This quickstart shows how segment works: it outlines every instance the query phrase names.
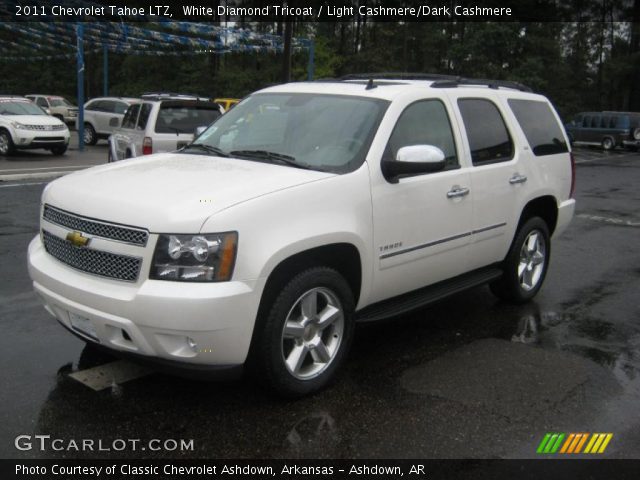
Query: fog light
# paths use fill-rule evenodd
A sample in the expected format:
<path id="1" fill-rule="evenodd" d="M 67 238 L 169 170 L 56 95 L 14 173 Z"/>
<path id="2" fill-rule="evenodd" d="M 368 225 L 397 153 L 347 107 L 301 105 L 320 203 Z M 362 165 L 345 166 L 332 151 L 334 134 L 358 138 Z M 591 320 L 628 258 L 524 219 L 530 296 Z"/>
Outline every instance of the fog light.
<path id="1" fill-rule="evenodd" d="M 195 352 L 197 352 L 198 345 L 197 344 L 192 338 L 188 337 L 187 338 L 187 342 L 189 347 Z"/>

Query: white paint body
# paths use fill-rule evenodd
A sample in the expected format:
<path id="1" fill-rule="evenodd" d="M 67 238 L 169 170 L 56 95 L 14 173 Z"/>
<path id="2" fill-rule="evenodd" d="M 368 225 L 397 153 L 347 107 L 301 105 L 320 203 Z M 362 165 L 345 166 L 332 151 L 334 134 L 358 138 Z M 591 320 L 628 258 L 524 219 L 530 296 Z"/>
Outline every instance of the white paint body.
<path id="1" fill-rule="evenodd" d="M 40 235 L 29 246 L 29 272 L 48 310 L 69 328 L 69 311 L 89 319 L 94 325 L 100 342 L 108 347 L 192 364 L 237 365 L 246 361 L 260 300 L 268 277 L 280 262 L 307 249 L 335 243 L 348 243 L 357 248 L 361 261 L 361 282 L 357 309 L 503 260 L 514 237 L 520 214 L 528 201 L 549 194 L 557 200 L 558 218 L 554 236 L 564 231 L 573 214 L 574 200 L 570 199 L 571 167 L 568 153 L 535 157 L 506 102 L 508 98 L 547 100 L 537 95 L 511 90 L 492 90 L 484 87 L 428 88 L 428 82 L 409 82 L 366 90 L 362 84 L 334 83 L 305 83 L 272 87 L 266 91 L 368 96 L 391 101 L 379 126 L 364 163 L 353 172 L 341 175 L 242 160 L 199 155 L 159 154 L 76 172 L 51 183 L 43 193 L 42 203 L 87 217 L 148 229 L 151 234 L 146 248 L 95 238 L 91 247 L 115 253 L 141 255 L 144 262 L 137 282 L 128 283 L 98 277 L 69 268 L 45 252 Z M 383 151 L 400 114 L 410 103 L 434 97 L 444 102 L 451 121 L 461 168 L 406 178 L 393 185 L 383 177 L 380 166 Z M 217 283 L 188 283 L 151 280 L 147 277 L 158 233 L 210 233 L 238 231 L 238 250 L 232 281 Z M 477 167 L 472 166 L 464 127 L 455 101 L 457 97 L 489 98 L 498 105 L 512 135 L 516 154 L 511 161 Z M 417 249 L 401 255 L 385 256 L 383 247 L 402 242 L 402 249 L 434 242 L 433 247 Z M 464 198 L 449 199 L 446 194 L 455 184 L 471 190 Z M 42 220 L 42 228 L 63 238 L 70 230 Z M 186 337 L 207 348 L 197 353 L 186 347 Z M 530 180 L 515 186 L 508 181 L 517 172 Z M 436 242 L 466 232 L 476 232 L 445 243 Z M 125 330 L 132 341 L 124 341 L 120 331 Z M 484 232 L 487 226 L 502 225 Z"/>

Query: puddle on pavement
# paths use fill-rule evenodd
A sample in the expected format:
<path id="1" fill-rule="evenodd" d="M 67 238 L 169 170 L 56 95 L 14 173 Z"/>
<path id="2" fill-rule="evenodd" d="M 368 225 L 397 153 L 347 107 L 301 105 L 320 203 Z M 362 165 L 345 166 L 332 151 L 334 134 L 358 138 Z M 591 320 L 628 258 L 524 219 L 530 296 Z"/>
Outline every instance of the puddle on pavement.
<path id="1" fill-rule="evenodd" d="M 510 341 L 539 346 L 543 348 L 556 349 L 572 352 L 589 359 L 612 371 L 618 381 L 625 384 L 636 379 L 640 371 L 640 333 L 630 334 L 617 328 L 615 324 L 602 319 L 586 317 L 570 311 L 563 313 L 551 311 L 542 311 L 522 316 L 518 321 L 516 330 L 512 336 Z M 626 331 L 630 328 L 625 326 Z"/>

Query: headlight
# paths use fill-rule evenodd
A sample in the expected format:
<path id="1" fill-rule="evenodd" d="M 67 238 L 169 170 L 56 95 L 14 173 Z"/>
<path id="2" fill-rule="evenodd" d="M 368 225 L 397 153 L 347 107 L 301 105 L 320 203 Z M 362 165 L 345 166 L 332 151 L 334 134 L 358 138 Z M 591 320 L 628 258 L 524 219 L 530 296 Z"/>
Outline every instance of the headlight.
<path id="1" fill-rule="evenodd" d="M 238 240 L 238 232 L 228 232 L 217 234 L 175 235 L 160 235 L 155 249 L 149 278 L 159 280 L 187 281 L 196 282 L 210 282 L 227 281 L 231 279 L 236 255 Z"/>
<path id="2" fill-rule="evenodd" d="M 10 122 L 13 128 L 23 130 L 30 130 L 30 128 L 26 125 L 22 124 L 18 122 Z"/>

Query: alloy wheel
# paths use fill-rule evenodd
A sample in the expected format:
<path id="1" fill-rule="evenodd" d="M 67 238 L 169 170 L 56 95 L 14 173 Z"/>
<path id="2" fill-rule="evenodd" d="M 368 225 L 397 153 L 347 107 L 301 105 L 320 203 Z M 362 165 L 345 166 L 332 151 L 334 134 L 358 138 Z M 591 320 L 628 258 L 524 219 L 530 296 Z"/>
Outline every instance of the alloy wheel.
<path id="1" fill-rule="evenodd" d="M 525 240 L 521 248 L 518 266 L 518 277 L 521 288 L 527 291 L 534 289 L 538 284 L 542 276 L 545 266 L 546 247 L 543 234 L 538 230 L 532 230 Z"/>
<path id="2" fill-rule="evenodd" d="M 309 290 L 300 296 L 288 313 L 282 332 L 282 358 L 289 373 L 296 378 L 302 380 L 308 380 L 318 376 L 329 366 L 336 357 L 343 339 L 345 324 L 344 311 L 341 303 L 336 294 L 323 286 Z"/>

